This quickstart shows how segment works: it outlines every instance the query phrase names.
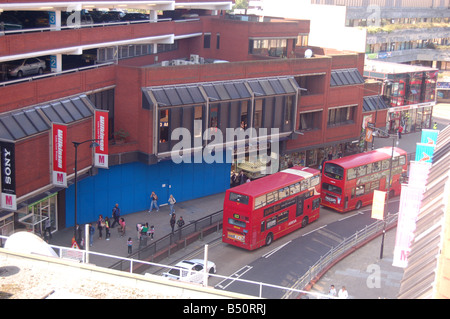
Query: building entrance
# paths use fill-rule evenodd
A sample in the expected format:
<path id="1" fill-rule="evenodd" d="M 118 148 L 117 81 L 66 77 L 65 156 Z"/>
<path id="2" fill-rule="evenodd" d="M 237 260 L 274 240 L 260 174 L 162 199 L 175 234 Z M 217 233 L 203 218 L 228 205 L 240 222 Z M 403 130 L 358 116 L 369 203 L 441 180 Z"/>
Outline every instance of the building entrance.
<path id="1" fill-rule="evenodd" d="M 57 215 L 57 192 L 43 199 L 28 206 L 27 210 L 27 214 L 19 219 L 20 222 L 25 225 L 27 231 L 32 232 L 42 237 L 45 237 L 45 232 L 47 227 L 50 226 L 50 231 L 52 233 L 58 230 Z"/>

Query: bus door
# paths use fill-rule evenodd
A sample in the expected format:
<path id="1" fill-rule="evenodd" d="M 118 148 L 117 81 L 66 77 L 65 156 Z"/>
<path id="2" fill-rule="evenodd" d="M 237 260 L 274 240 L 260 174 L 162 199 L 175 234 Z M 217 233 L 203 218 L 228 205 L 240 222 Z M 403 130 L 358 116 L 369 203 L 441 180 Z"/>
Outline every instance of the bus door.
<path id="1" fill-rule="evenodd" d="M 296 217 L 301 216 L 303 215 L 304 205 L 304 196 L 298 196 L 297 199 L 297 204 Z"/>

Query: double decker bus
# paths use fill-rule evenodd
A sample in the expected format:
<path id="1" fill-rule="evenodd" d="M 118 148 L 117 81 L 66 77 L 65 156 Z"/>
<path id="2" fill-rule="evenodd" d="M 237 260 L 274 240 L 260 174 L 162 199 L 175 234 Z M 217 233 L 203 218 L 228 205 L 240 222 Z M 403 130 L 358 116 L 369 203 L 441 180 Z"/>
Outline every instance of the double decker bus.
<path id="1" fill-rule="evenodd" d="M 331 208 L 340 212 L 345 212 L 363 207 L 372 203 L 374 190 L 389 191 L 390 198 L 400 194 L 403 177 L 407 170 L 407 154 L 404 150 L 394 147 L 392 162 L 391 185 L 388 190 L 388 182 L 392 152 L 392 147 L 385 147 L 364 153 L 357 154 L 325 162 L 322 169 L 322 181 L 321 204 Z"/>
<path id="2" fill-rule="evenodd" d="M 249 250 L 253 250 L 264 245 L 270 245 L 273 241 L 298 229 L 319 218 L 320 202 L 320 171 L 307 167 L 296 166 L 279 172 L 227 190 L 225 196 L 223 214 L 223 231 L 222 238 L 223 242 Z"/>

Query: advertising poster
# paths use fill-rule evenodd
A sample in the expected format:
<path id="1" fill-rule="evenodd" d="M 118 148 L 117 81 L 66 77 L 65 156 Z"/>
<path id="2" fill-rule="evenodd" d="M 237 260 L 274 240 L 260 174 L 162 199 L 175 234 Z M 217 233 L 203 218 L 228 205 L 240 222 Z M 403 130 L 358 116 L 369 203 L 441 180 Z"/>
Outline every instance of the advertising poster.
<path id="1" fill-rule="evenodd" d="M 16 191 L 15 161 L 15 144 L 10 142 L 0 142 L 1 156 L 1 208 L 8 210 L 17 210 Z"/>
<path id="2" fill-rule="evenodd" d="M 95 136 L 96 142 L 100 145 L 95 148 L 95 155 L 94 166 L 100 168 L 108 168 L 108 111 L 96 110 L 95 113 L 95 129 L 94 127 L 95 132 Z"/>
<path id="3" fill-rule="evenodd" d="M 67 186 L 66 157 L 67 155 L 67 126 L 63 124 L 59 124 L 53 123 L 52 126 L 52 184 L 56 186 L 68 187 Z"/>

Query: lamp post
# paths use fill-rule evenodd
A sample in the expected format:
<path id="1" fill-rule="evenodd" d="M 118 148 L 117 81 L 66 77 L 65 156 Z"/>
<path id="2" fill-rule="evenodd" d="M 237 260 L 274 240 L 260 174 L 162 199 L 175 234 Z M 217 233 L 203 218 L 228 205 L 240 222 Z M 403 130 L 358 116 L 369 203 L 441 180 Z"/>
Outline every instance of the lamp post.
<path id="1" fill-rule="evenodd" d="M 77 153 L 78 147 L 82 144 L 90 142 L 90 147 L 96 147 L 100 145 L 95 141 L 99 141 L 101 139 L 90 139 L 82 142 L 72 142 L 75 148 L 75 179 L 74 177 L 75 192 L 74 217 L 74 237 L 75 241 L 77 237 L 76 231 L 78 230 L 76 229 L 77 223 L 77 172 L 78 174 L 77 165 Z"/>
<path id="2" fill-rule="evenodd" d="M 386 228 L 386 219 L 385 221 L 386 215 L 386 211 L 388 208 L 388 206 L 391 182 L 392 172 L 393 161 L 394 153 L 394 149 L 396 141 L 396 137 L 395 134 L 392 138 L 392 151 L 390 161 L 389 177 L 387 182 L 388 184 L 387 191 L 387 195 L 385 204 L 385 208 L 383 214 L 383 225 L 382 240 L 380 250 L 380 259 L 382 259 L 383 258 L 384 244 Z"/>

